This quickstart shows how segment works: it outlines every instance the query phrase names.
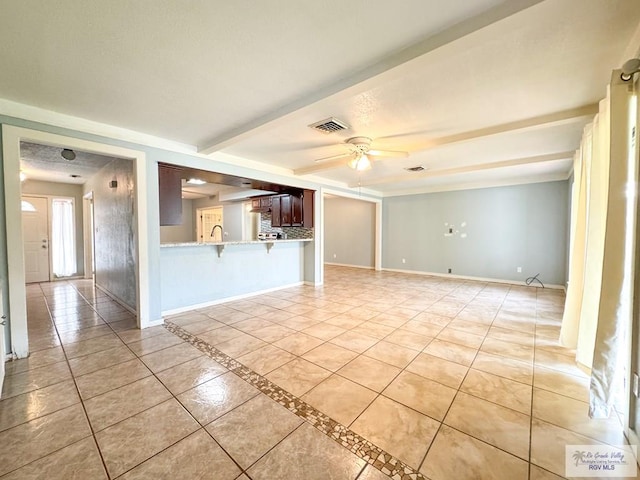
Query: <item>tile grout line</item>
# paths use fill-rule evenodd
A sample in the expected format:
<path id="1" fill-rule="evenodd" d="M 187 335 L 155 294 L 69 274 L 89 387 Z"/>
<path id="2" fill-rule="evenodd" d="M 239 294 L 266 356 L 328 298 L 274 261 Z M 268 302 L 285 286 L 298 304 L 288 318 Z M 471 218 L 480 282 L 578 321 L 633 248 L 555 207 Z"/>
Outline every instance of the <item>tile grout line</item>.
<path id="1" fill-rule="evenodd" d="M 400 474 L 403 480 L 428 480 L 414 468 L 407 465 L 353 431 L 319 411 L 313 407 L 242 364 L 171 322 L 165 322 L 165 328 L 193 345 L 227 368 L 232 372 L 292 412 L 375 468 L 389 476 Z"/>
<path id="2" fill-rule="evenodd" d="M 468 375 L 475 360 L 477 356 L 480 351 L 480 346 L 477 350 L 473 360 L 468 367 L 466 372 L 459 385 L 449 406 L 444 414 L 436 432 L 423 457 L 420 463 L 418 468 L 421 469 L 423 467 L 429 452 L 431 449 L 436 438 L 445 424 L 444 422 L 460 391 L 465 380 Z M 493 324 L 493 319 L 485 335 L 485 339 L 489 332 L 492 324 Z M 494 318 L 499 311 L 501 307 L 495 313 Z M 477 298 L 479 291 L 473 298 Z M 504 298 L 506 299 L 508 295 L 508 291 Z M 504 304 L 504 299 L 502 300 L 501 306 Z M 474 438 L 476 438 L 471 435 L 464 433 Z M 447 426 L 449 428 L 453 428 L 448 425 Z"/>
<path id="3" fill-rule="evenodd" d="M 101 432 L 113 426 L 121 423 L 133 417 L 134 416 L 152 409 L 172 399 L 179 403 L 182 409 L 201 427 L 176 441 L 137 464 L 133 466 L 129 469 L 123 472 L 115 478 L 119 478 L 137 467 L 151 458 L 155 457 L 169 448 L 175 445 L 186 438 L 192 435 L 201 429 L 208 433 L 204 427 L 184 406 L 180 401 L 166 386 L 146 364 L 142 361 L 140 356 L 129 347 L 117 334 L 117 333 L 103 317 L 99 314 L 103 319 L 110 329 L 118 338 L 127 349 L 134 355 L 134 359 L 142 362 L 145 367 L 149 370 L 150 375 L 144 378 L 152 376 L 166 389 L 170 396 L 169 398 L 138 412 L 134 415 L 128 417 L 106 427 L 99 431 Z M 97 441 L 96 434 L 100 432 L 94 432 L 92 424 L 88 419 L 88 415 L 85 408 L 85 414 L 93 434 L 93 438 L 99 453 L 108 478 L 112 478 L 111 474 L 107 468 L 100 448 Z M 225 452 L 240 469 L 243 472 L 242 468 L 235 461 L 223 448 Z M 84 403 L 78 390 L 79 397 L 84 409 Z M 114 389 L 104 393 L 107 393 L 127 385 L 124 385 Z M 121 362 L 115 365 L 119 365 L 127 362 Z M 213 440 L 222 448 L 214 438 Z M 129 385 L 136 382 L 132 382 L 128 384 Z M 147 338 L 153 338 L 152 336 Z M 149 352 L 154 354 L 155 352 Z M 109 366 L 104 368 L 110 368 Z M 160 351 L 165 349 L 160 349 Z M 98 371 L 104 369 L 99 369 Z M 139 379 L 135 381 L 141 380 Z"/>
<path id="4" fill-rule="evenodd" d="M 86 423 L 89 427 L 90 435 L 97 450 L 105 473 L 109 476 L 105 461 L 101 451 L 97 443 L 97 440 L 95 436 L 95 432 L 91 423 L 79 390 L 77 383 L 70 366 L 66 350 L 62 344 L 60 345 L 72 380 L 75 388 L 78 399 L 84 413 Z M 49 303 L 40 285 L 41 292 L 42 291 L 47 309 L 49 313 L 51 322 L 59 340 L 60 338 L 58 329 L 51 311 Z M 68 447 L 70 445 L 66 445 L 60 449 Z M 51 454 L 51 453 L 45 456 L 45 457 Z"/>

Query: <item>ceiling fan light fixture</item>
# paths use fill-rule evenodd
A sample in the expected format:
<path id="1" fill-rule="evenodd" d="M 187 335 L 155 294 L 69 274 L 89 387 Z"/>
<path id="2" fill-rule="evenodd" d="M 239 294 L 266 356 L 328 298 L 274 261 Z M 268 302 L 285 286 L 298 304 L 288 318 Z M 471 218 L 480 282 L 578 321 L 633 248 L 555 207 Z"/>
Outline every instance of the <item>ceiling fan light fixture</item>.
<path id="1" fill-rule="evenodd" d="M 65 148 L 61 152 L 61 156 L 65 159 L 69 161 L 75 160 L 76 156 L 76 154 L 73 150 Z"/>
<path id="2" fill-rule="evenodd" d="M 358 171 L 362 171 L 367 170 L 371 168 L 371 162 L 367 155 L 363 154 L 360 154 L 348 162 L 349 167 Z"/>

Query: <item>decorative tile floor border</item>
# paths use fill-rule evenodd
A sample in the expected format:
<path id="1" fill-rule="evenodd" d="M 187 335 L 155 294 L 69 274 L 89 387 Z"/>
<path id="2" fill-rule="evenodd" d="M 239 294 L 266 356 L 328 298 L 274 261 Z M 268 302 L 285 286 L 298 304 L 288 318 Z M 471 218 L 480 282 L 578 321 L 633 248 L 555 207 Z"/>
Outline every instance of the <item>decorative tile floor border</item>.
<path id="1" fill-rule="evenodd" d="M 164 326 L 170 332 L 189 343 L 281 405 L 304 420 L 329 437 L 374 467 L 395 480 L 429 480 L 425 476 L 351 430 L 280 387 L 196 336 L 191 334 L 175 324 L 167 321 Z"/>

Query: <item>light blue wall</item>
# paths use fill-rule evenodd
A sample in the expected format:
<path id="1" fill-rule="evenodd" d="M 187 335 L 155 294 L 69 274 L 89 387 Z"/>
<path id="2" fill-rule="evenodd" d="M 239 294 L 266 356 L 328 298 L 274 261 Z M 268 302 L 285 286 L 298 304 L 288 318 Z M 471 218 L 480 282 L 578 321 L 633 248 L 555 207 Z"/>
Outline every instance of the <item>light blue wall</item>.
<path id="1" fill-rule="evenodd" d="M 30 180 L 28 179 L 21 184 L 23 194 L 45 195 L 56 197 L 70 197 L 74 198 L 75 222 L 75 238 L 76 260 L 77 269 L 75 275 L 84 275 L 84 255 L 83 232 L 83 192 L 82 185 Z"/>
<path id="2" fill-rule="evenodd" d="M 330 196 L 324 198 L 324 262 L 369 267 L 373 268 L 375 255 L 375 204 L 370 202 L 347 198 Z"/>
<path id="3" fill-rule="evenodd" d="M 295 187 L 319 190 L 322 185 L 303 179 L 294 179 L 276 174 L 271 174 L 229 163 L 217 161 L 209 157 L 202 157 L 150 147 L 134 143 L 11 117 L 0 115 L 0 125 L 9 125 L 47 132 L 127 148 L 144 152 L 147 160 L 145 167 L 148 187 L 145 192 L 141 192 L 147 204 L 148 232 L 148 239 L 146 247 L 149 262 L 148 275 L 148 290 L 151 301 L 149 315 L 151 322 L 161 318 L 160 292 L 161 288 L 158 180 L 157 163 L 161 162 L 262 180 Z M 0 287 L 2 288 L 3 304 L 8 306 L 8 282 L 5 208 L 3 203 L 0 207 Z M 315 270 L 313 261 L 315 256 L 313 243 L 305 246 L 305 279 L 309 281 L 318 281 L 318 274 Z M 3 173 L 0 168 L 0 197 L 4 199 L 4 184 Z M 337 187 L 333 190 L 348 192 L 351 190 Z M 0 162 L 2 159 L 2 151 L 0 147 Z M 361 192 L 364 197 L 368 196 L 366 192 Z M 316 198 L 316 206 L 320 200 Z"/>
<path id="4" fill-rule="evenodd" d="M 93 192 L 94 222 L 95 283 L 132 308 L 136 310 L 136 250 L 134 206 L 135 202 L 134 189 L 133 164 L 131 160 L 115 159 L 84 183 L 84 193 Z M 111 181 L 116 181 L 118 185 L 114 188 L 109 186 Z"/>
<path id="5" fill-rule="evenodd" d="M 393 197 L 383 199 L 383 268 L 410 270 L 445 274 L 450 267 L 453 274 L 469 276 L 521 281 L 538 273 L 544 283 L 563 285 L 566 277 L 567 211 L 567 181 Z M 454 235 L 447 237 L 445 223 L 454 224 Z M 522 273 L 516 273 L 517 267 L 522 267 Z"/>
<path id="6" fill-rule="evenodd" d="M 244 244 L 227 246 L 218 258 L 216 246 L 165 247 L 161 248 L 161 271 L 168 274 L 162 275 L 161 292 L 162 311 L 168 311 L 213 302 L 258 291 L 277 288 L 303 282 L 303 271 L 304 243 L 300 242 L 276 243 L 268 253 L 266 244 Z"/>

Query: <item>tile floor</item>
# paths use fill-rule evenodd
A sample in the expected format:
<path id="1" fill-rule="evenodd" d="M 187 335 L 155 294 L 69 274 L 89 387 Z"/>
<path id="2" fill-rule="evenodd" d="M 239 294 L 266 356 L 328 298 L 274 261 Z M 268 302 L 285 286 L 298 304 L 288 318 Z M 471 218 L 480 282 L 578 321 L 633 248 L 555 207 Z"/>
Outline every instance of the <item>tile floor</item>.
<path id="1" fill-rule="evenodd" d="M 588 378 L 574 365 L 572 353 L 556 344 L 564 299 L 560 291 L 334 267 L 327 267 L 324 288 L 302 286 L 169 317 L 170 329 L 161 326 L 137 331 L 131 314 L 84 280 L 27 286 L 31 357 L 8 363 L 0 408 L 0 473 L 2 479 L 202 478 L 225 479 L 337 479 L 384 480 L 383 465 L 356 444 L 364 438 L 404 469 L 394 478 L 551 480 L 564 474 L 564 444 L 624 443 L 618 419 L 589 420 L 586 414 Z M 331 418 L 324 431 L 316 417 Z M 279 394 L 269 394 L 276 384 Z"/>

